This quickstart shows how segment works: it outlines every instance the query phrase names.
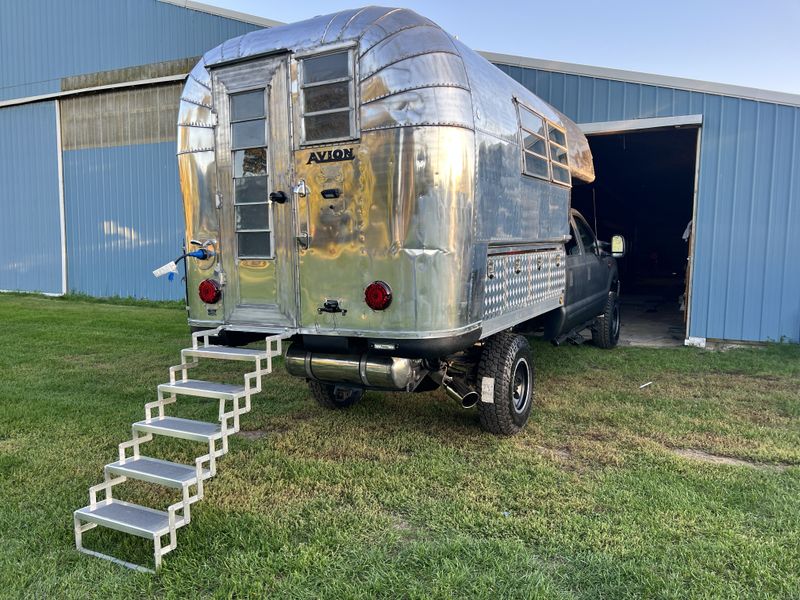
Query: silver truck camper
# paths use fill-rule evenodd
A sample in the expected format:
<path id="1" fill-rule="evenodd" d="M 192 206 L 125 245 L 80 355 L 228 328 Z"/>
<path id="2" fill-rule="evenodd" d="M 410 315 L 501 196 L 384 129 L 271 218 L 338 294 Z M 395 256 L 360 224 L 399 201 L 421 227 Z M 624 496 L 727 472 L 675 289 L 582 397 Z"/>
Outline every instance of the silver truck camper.
<path id="1" fill-rule="evenodd" d="M 590 326 L 604 345 L 615 345 L 617 268 L 610 254 L 571 233 L 570 191 L 573 182 L 591 182 L 595 176 L 588 142 L 574 123 L 426 18 L 406 9 L 366 7 L 254 32 L 232 39 L 206 53 L 190 74 L 182 94 L 178 127 L 178 155 L 188 243 L 198 257 L 187 261 L 189 324 L 196 329 L 218 329 L 220 340 L 232 345 L 279 332 L 292 337 L 285 364 L 290 373 L 308 380 L 315 399 L 329 407 L 349 406 L 367 389 L 418 391 L 441 387 L 465 406 L 478 405 L 482 426 L 497 433 L 514 433 L 527 421 L 533 395 L 533 372 L 527 340 L 511 331 L 546 330 L 554 338 L 580 326 Z M 602 283 L 587 296 L 570 303 L 569 240 L 603 264 Z"/>

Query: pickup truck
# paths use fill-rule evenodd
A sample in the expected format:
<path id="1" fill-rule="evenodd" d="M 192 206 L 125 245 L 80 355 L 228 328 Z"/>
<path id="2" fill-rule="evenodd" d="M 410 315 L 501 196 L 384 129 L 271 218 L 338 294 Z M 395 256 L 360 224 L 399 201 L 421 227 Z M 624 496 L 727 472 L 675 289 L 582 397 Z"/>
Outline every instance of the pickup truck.
<path id="1" fill-rule="evenodd" d="M 571 239 L 566 244 L 566 288 L 564 305 L 537 318 L 533 324 L 535 329 L 543 332 L 545 338 L 558 345 L 566 341 L 577 343 L 584 341 L 579 332 L 587 328 L 591 330 L 593 344 L 602 348 L 613 348 L 618 344 L 620 329 L 620 312 L 619 303 L 620 283 L 616 257 L 624 256 L 624 239 L 620 236 L 614 236 L 612 251 L 608 251 L 609 244 L 599 241 L 584 217 L 572 208 L 570 216 Z"/>

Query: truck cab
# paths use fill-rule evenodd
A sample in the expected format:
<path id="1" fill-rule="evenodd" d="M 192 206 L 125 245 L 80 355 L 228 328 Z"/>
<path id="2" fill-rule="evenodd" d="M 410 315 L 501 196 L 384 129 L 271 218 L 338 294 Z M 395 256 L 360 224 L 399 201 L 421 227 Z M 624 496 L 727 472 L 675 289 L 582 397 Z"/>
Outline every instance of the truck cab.
<path id="1" fill-rule="evenodd" d="M 620 326 L 619 296 L 620 286 L 616 258 L 624 255 L 624 241 L 621 236 L 615 236 L 612 244 L 599 241 L 588 222 L 577 210 L 571 209 L 569 221 L 570 227 L 570 240 L 565 244 L 566 258 L 566 285 L 564 306 L 541 317 L 538 324 L 543 326 L 545 338 L 559 344 L 564 341 L 580 339 L 579 332 L 586 328 L 591 329 L 593 341 L 596 345 L 607 348 L 615 346 L 618 342 Z"/>

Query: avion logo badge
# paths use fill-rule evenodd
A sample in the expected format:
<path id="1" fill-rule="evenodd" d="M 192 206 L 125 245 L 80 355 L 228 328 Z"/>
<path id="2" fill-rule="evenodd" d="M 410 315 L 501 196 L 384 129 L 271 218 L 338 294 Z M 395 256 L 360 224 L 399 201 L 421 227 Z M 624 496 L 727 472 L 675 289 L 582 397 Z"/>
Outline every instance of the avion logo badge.
<path id="1" fill-rule="evenodd" d="M 354 160 L 354 153 L 353 148 L 345 148 L 341 149 L 311 152 L 306 164 L 319 163 L 323 163 Z"/>

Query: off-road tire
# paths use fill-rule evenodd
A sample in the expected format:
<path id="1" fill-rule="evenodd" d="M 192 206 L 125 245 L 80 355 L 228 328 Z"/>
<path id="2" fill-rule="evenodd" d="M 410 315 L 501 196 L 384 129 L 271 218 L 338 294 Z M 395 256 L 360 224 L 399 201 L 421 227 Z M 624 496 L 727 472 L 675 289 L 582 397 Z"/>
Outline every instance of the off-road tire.
<path id="1" fill-rule="evenodd" d="M 308 382 L 311 393 L 313 397 L 320 406 L 330 409 L 342 409 L 350 407 L 361 399 L 364 393 L 363 389 L 337 387 L 333 384 L 328 384 L 313 380 L 309 380 Z"/>
<path id="2" fill-rule="evenodd" d="M 490 337 L 484 343 L 477 371 L 477 388 L 481 391 L 483 379 L 487 377 L 494 379 L 494 403 L 484 402 L 483 397 L 478 403 L 478 410 L 481 427 L 485 430 L 497 435 L 512 435 L 518 433 L 528 421 L 534 399 L 534 368 L 529 345 L 525 337 L 508 332 L 503 332 Z M 520 395 L 520 384 L 525 386 Z M 524 382 L 518 379 L 524 375 Z M 523 371 L 517 372 L 518 367 Z"/>
<path id="3" fill-rule="evenodd" d="M 595 325 L 591 328 L 593 344 L 598 347 L 608 349 L 616 347 L 618 343 L 620 330 L 620 316 L 619 299 L 616 292 L 612 291 L 608 295 L 606 305 L 603 312 L 597 319 Z"/>

